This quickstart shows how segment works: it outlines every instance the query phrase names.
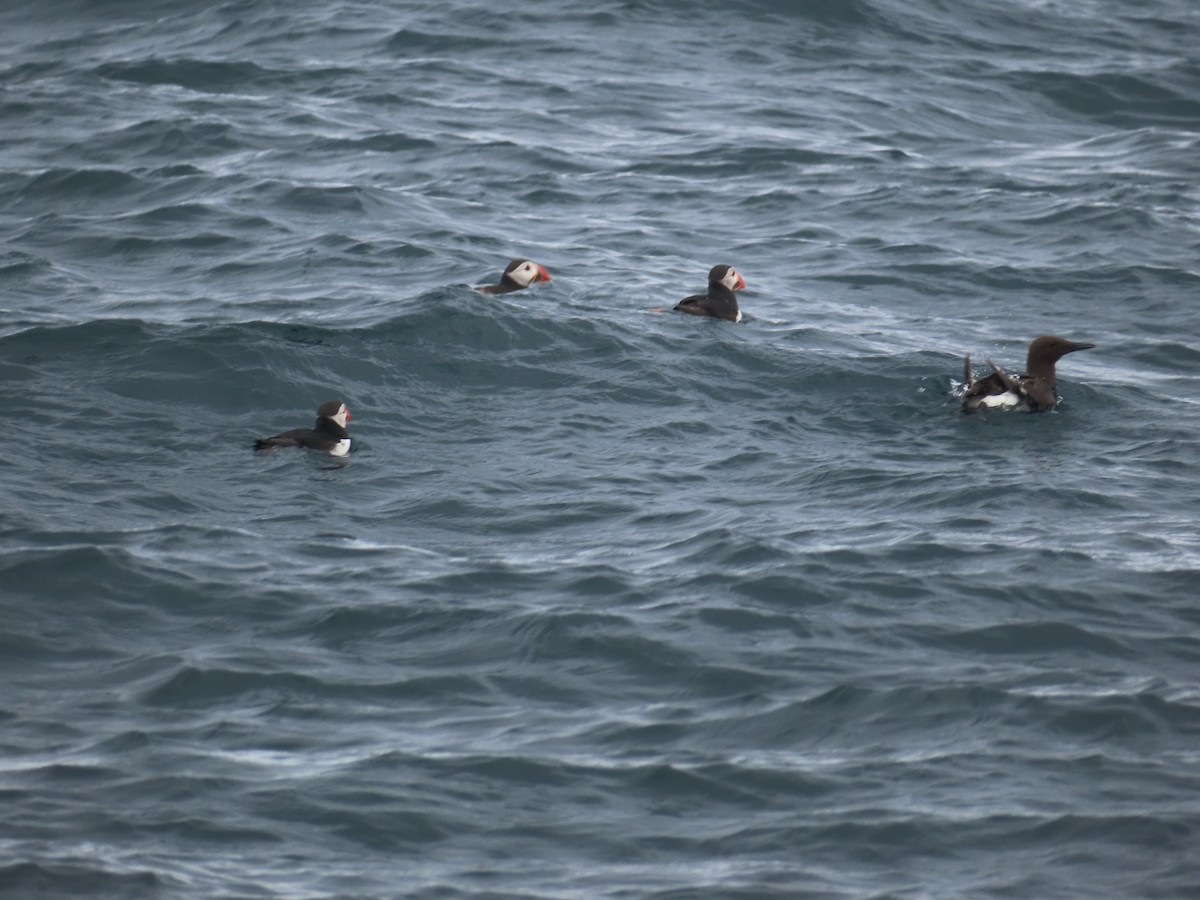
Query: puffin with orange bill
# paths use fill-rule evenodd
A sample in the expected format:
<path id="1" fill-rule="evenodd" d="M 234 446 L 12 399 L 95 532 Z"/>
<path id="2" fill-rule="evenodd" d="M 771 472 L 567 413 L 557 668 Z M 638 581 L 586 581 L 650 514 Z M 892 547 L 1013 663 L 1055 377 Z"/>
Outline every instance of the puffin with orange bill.
<path id="1" fill-rule="evenodd" d="M 708 277 L 708 289 L 706 294 L 690 296 L 682 300 L 674 307 L 674 311 L 680 311 L 698 316 L 711 317 L 734 322 L 741 322 L 742 315 L 734 292 L 745 289 L 745 279 L 730 265 L 717 265 L 710 270 Z"/>
<path id="2" fill-rule="evenodd" d="M 962 399 L 962 408 L 968 412 L 982 408 L 1021 408 L 1032 411 L 1046 411 L 1054 408 L 1058 400 L 1056 388 L 1056 363 L 1066 354 L 1095 347 L 1092 343 L 1077 342 L 1053 335 L 1043 335 L 1031 342 L 1028 352 L 1025 375 L 1013 376 L 989 359 L 985 360 L 994 372 L 976 380 L 969 355 L 964 357 L 964 375 L 967 387 Z"/>
<path id="3" fill-rule="evenodd" d="M 296 447 L 320 451 L 336 457 L 344 456 L 349 452 L 351 441 L 346 425 L 351 419 L 350 411 L 339 399 L 324 402 L 317 410 L 317 419 L 312 429 L 302 428 L 289 430 L 268 438 L 260 438 L 255 441 L 254 450 L 259 451 Z"/>
<path id="4" fill-rule="evenodd" d="M 475 290 L 481 293 L 494 294 L 501 294 L 524 289 L 537 282 L 550 281 L 551 277 L 547 270 L 539 264 L 527 259 L 514 259 L 506 267 L 499 282 L 495 284 L 478 287 Z"/>

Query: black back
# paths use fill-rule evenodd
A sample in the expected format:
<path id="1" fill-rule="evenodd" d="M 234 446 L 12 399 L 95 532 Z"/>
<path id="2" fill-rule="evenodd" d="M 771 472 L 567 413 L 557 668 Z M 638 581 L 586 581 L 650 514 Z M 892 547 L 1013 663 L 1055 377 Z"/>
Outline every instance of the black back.
<path id="1" fill-rule="evenodd" d="M 728 272 L 730 267 L 726 265 L 719 265 L 710 270 L 708 288 L 706 295 L 693 295 L 682 300 L 675 306 L 674 310 L 700 316 L 712 317 L 735 322 L 738 320 L 739 307 L 735 293 L 720 282 Z"/>

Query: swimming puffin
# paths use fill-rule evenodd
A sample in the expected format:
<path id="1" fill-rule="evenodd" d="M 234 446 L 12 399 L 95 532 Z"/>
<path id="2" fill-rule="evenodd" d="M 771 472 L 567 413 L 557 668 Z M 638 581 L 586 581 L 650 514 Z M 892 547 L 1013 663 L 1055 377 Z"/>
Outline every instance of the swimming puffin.
<path id="1" fill-rule="evenodd" d="M 478 292 L 490 294 L 500 294 L 524 289 L 537 282 L 551 280 L 551 276 L 544 267 L 528 259 L 514 259 L 506 267 L 498 284 L 488 285 L 475 288 Z"/>
<path id="2" fill-rule="evenodd" d="M 1093 343 L 1075 342 L 1058 336 L 1044 335 L 1031 342 L 1028 352 L 1025 375 L 1012 376 L 989 359 L 985 360 L 994 372 L 977 380 L 974 375 L 969 356 L 964 357 L 964 375 L 968 387 L 962 399 L 963 409 L 1023 407 L 1032 411 L 1046 411 L 1054 408 L 1058 399 L 1056 388 L 1056 362 L 1067 353 L 1093 348 Z"/>
<path id="3" fill-rule="evenodd" d="M 324 402 L 317 410 L 317 419 L 312 429 L 300 428 L 283 432 L 272 437 L 256 439 L 254 447 L 256 451 L 272 450 L 276 448 L 299 447 L 321 451 L 337 457 L 345 456 L 350 449 L 351 439 L 345 426 L 351 419 L 351 413 L 339 399 Z"/>
<path id="4" fill-rule="evenodd" d="M 717 265 L 710 270 L 708 277 L 708 292 L 704 295 L 693 295 L 682 300 L 675 306 L 674 310 L 700 316 L 713 317 L 739 323 L 742 317 L 734 292 L 745 288 L 745 280 L 733 267 L 726 265 Z"/>

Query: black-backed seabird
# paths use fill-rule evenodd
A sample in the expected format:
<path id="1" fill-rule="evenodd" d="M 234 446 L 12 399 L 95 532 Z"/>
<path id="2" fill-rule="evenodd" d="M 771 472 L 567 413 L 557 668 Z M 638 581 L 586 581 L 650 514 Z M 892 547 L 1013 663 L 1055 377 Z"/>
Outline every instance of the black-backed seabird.
<path id="1" fill-rule="evenodd" d="M 487 285 L 476 288 L 477 292 L 492 294 L 500 294 L 525 289 L 534 283 L 551 280 L 551 276 L 544 267 L 528 259 L 514 259 L 506 267 L 499 282 L 493 285 Z"/>
<path id="2" fill-rule="evenodd" d="M 674 310 L 700 316 L 712 317 L 740 323 L 742 316 L 734 292 L 745 288 L 745 280 L 733 267 L 726 265 L 717 265 L 710 270 L 708 278 L 708 289 L 706 294 L 690 296 L 682 300 L 675 306 Z"/>
<path id="3" fill-rule="evenodd" d="M 299 428 L 283 432 L 272 437 L 256 439 L 253 449 L 261 451 L 278 448 L 299 447 L 317 450 L 339 457 L 346 455 L 350 449 L 351 439 L 345 427 L 352 417 L 348 409 L 340 400 L 332 400 L 322 404 L 317 411 L 317 418 L 313 429 Z"/>

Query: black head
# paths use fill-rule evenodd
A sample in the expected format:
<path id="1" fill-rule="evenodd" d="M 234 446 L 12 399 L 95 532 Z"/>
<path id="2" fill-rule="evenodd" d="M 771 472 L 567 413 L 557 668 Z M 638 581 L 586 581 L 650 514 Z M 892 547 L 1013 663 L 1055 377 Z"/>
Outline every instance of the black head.
<path id="1" fill-rule="evenodd" d="M 329 419 L 334 421 L 343 427 L 351 420 L 351 413 L 341 400 L 331 400 L 320 405 L 317 411 L 317 415 L 318 419 Z"/>
<path id="2" fill-rule="evenodd" d="M 731 291 L 737 291 L 745 288 L 745 282 L 741 275 L 730 265 L 716 265 L 709 271 L 708 280 L 710 286 L 719 285 Z"/>
<path id="3" fill-rule="evenodd" d="M 529 259 L 519 258 L 511 261 L 506 267 L 503 273 L 502 280 L 507 280 L 513 282 L 521 288 L 525 288 L 534 283 L 551 280 L 550 275 L 544 267 Z"/>

